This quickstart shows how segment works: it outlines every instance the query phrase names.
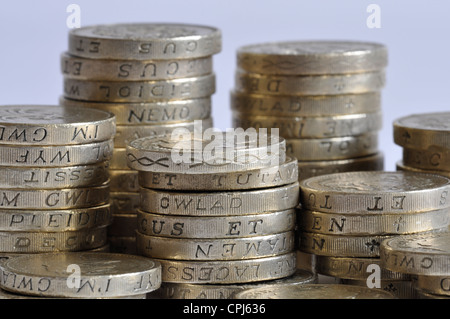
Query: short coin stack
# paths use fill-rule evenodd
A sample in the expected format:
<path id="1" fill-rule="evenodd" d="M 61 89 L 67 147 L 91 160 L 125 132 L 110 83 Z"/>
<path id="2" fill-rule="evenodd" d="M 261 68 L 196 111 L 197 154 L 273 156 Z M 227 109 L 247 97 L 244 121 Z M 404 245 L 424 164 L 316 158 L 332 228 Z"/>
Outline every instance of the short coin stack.
<path id="1" fill-rule="evenodd" d="M 56 253 L 29 254 L 10 258 L 0 264 L 0 288 L 5 291 L 6 299 L 16 299 L 24 296 L 39 298 L 98 299 L 146 299 L 147 294 L 158 289 L 161 283 L 161 265 L 157 262 L 150 259 L 126 254 L 90 252 L 60 252 Z"/>
<path id="2" fill-rule="evenodd" d="M 147 24 L 120 24 L 89 26 L 71 30 L 69 34 L 69 48 L 61 57 L 61 69 L 64 76 L 64 95 L 60 102 L 65 105 L 73 105 L 107 110 L 116 115 L 117 131 L 114 141 L 114 154 L 111 163 L 111 193 L 114 221 L 109 233 L 113 251 L 135 253 L 135 237 L 136 209 L 139 196 L 136 181 L 136 172 L 130 171 L 126 164 L 125 149 L 127 143 L 140 137 L 169 133 L 178 128 L 201 129 L 212 126 L 211 109 L 211 97 L 215 90 L 215 75 L 213 71 L 213 55 L 221 51 L 221 32 L 213 27 L 182 24 Z"/>
<path id="3" fill-rule="evenodd" d="M 445 199 L 450 189 L 450 180 L 444 176 L 406 172 L 378 172 L 351 172 L 330 174 L 310 178 L 300 182 L 300 196 L 301 208 L 297 216 L 299 231 L 299 250 L 317 256 L 315 268 L 317 273 L 342 279 L 362 282 L 365 286 L 369 275 L 377 269 L 381 270 L 381 286 L 386 289 L 398 289 L 397 293 L 403 293 L 403 297 L 410 297 L 412 292 L 410 276 L 380 267 L 380 246 L 383 240 L 409 234 L 422 234 L 438 230 L 447 229 L 450 222 L 450 203 Z M 407 289 L 397 287 L 409 285 L 409 295 L 405 295 Z"/>
<path id="4" fill-rule="evenodd" d="M 427 113 L 410 115 L 395 120 L 393 124 L 394 136 L 394 142 L 403 148 L 403 159 L 397 162 L 397 169 L 416 172 L 430 173 L 439 174 L 450 178 L 450 112 L 437 112 L 435 113 Z"/>
<path id="5" fill-rule="evenodd" d="M 278 128 L 279 134 L 287 140 L 287 153 L 299 160 L 299 180 L 324 174 L 338 172 L 383 170 L 384 158 L 378 147 L 378 131 L 382 128 L 381 91 L 385 83 L 385 68 L 387 64 L 387 51 L 385 46 L 375 43 L 348 42 L 342 41 L 300 41 L 294 42 L 267 43 L 244 46 L 237 50 L 237 69 L 235 79 L 235 87 L 231 94 L 231 107 L 233 115 L 233 127 Z"/>
<path id="6" fill-rule="evenodd" d="M 173 289 L 183 289 L 183 284 L 221 284 L 230 284 L 234 285 L 278 279 L 290 276 L 296 271 L 295 236 L 295 208 L 298 204 L 299 189 L 296 160 L 285 157 L 285 139 L 268 137 L 269 141 L 253 146 L 245 142 L 224 139 L 225 133 L 217 132 L 212 139 L 218 143 L 215 154 L 206 156 L 208 148 L 215 143 L 210 139 L 192 134 L 183 138 L 164 137 L 142 138 L 131 142 L 127 147 L 129 167 L 137 170 L 141 189 L 141 202 L 138 214 L 137 245 L 138 253 L 159 261 L 162 265 L 162 282 L 171 284 Z M 217 290 L 209 289 L 208 296 L 218 296 Z M 173 284 L 182 284 L 178 288 Z"/>
<path id="7" fill-rule="evenodd" d="M 418 298 L 437 298 L 446 299 L 450 298 L 450 233 L 447 231 L 437 231 L 432 233 L 403 236 L 384 241 L 381 246 L 380 251 L 382 265 L 387 269 L 415 277 L 414 287 L 417 291 Z"/>
<path id="8" fill-rule="evenodd" d="M 115 116 L 109 112 L 53 105 L 6 105 L 0 107 L 0 232 L 2 239 L 0 246 L 0 253 L 38 253 L 58 251 L 74 251 L 99 249 L 107 244 L 107 227 L 111 222 L 111 216 L 109 200 L 109 177 L 108 168 L 112 153 L 115 130 Z"/>

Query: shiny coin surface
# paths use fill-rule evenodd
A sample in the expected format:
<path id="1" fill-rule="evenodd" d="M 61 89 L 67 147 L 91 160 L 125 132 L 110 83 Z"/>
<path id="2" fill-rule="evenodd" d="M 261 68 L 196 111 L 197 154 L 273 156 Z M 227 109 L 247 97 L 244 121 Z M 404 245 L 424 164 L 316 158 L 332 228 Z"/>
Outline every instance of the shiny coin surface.
<path id="1" fill-rule="evenodd" d="M 400 160 L 396 162 L 396 169 L 399 171 L 405 171 L 415 173 L 429 174 L 433 174 L 445 176 L 445 177 L 450 178 L 450 171 L 438 170 L 423 169 L 411 166 L 405 165 L 403 161 L 404 160 Z"/>
<path id="2" fill-rule="evenodd" d="M 385 86 L 386 76 L 384 71 L 377 71 L 364 73 L 329 75 L 288 76 L 278 75 L 264 75 L 253 73 L 248 73 L 237 70 L 235 77 L 235 89 L 238 91 L 257 94 L 278 95 L 296 95 L 300 96 L 311 95 L 323 95 L 356 94 L 380 91 Z"/>
<path id="3" fill-rule="evenodd" d="M 16 231 L 47 232 L 68 231 L 72 231 L 89 228 L 110 225 L 112 221 L 112 217 L 109 204 L 94 206 L 81 209 L 70 209 L 66 210 L 50 209 L 14 210 L 0 209 L 0 231 L 7 231 L 11 232 Z"/>
<path id="4" fill-rule="evenodd" d="M 2 280 L 1 287 L 8 291 L 29 295 L 56 297 L 115 297 L 145 294 L 160 287 L 161 279 L 161 265 L 157 262 L 143 257 L 109 253 L 73 252 L 54 253 L 26 255 L 13 258 L 0 265 Z M 23 284 L 16 284 L 23 281 Z M 78 279 L 74 276 L 78 274 Z"/>
<path id="5" fill-rule="evenodd" d="M 316 233 L 340 235 L 380 235 L 407 234 L 446 228 L 450 226 L 450 210 L 446 208 L 441 210 L 437 210 L 414 213 L 398 213 L 392 214 L 388 213 L 382 214 L 377 213 L 373 214 L 367 213 L 341 214 L 317 212 L 299 208 L 297 216 L 299 230 L 302 230 Z"/>
<path id="6" fill-rule="evenodd" d="M 239 170 L 254 169 L 273 166 L 285 162 L 286 158 L 285 139 L 274 134 L 270 135 L 264 134 L 260 136 L 255 129 L 247 135 L 245 133 L 241 135 L 239 131 L 233 132 L 212 132 L 209 137 L 204 137 L 199 131 L 191 132 L 186 130 L 170 135 L 139 138 L 129 143 L 126 148 L 128 167 L 140 171 L 165 172 L 201 172 L 205 173 L 235 171 Z"/>
<path id="7" fill-rule="evenodd" d="M 299 233 L 299 244 L 298 249 L 304 252 L 321 256 L 361 257 L 380 257 L 380 246 L 382 241 L 397 235 L 384 235 L 351 236 L 335 235 L 328 235 L 303 231 Z"/>
<path id="8" fill-rule="evenodd" d="M 117 103 L 87 102 L 68 99 L 63 97 L 59 100 L 61 105 L 77 107 L 81 107 L 99 109 L 113 113 L 116 119 L 116 125 L 133 125 L 137 126 L 141 125 L 175 123 L 203 119 L 207 119 L 211 113 L 211 97 L 183 100 L 157 101 L 145 103 Z"/>
<path id="9" fill-rule="evenodd" d="M 314 177 L 300 181 L 301 197 L 300 202 L 305 209 L 332 213 L 359 213 L 364 212 L 376 214 L 417 212 L 449 208 L 450 202 L 446 199 L 450 190 L 450 180 L 444 176 L 414 173 L 399 171 L 395 172 L 379 171 L 373 172 L 350 172 L 330 174 Z"/>
<path id="10" fill-rule="evenodd" d="M 372 92 L 361 94 L 326 95 L 322 96 L 280 96 L 256 94 L 251 94 L 244 92 L 232 91 L 230 95 L 230 102 L 231 110 L 248 114 L 256 115 L 275 116 L 291 116 L 295 117 L 310 116 L 327 116 L 356 114 L 376 112 L 381 111 L 381 96 L 380 92 Z"/>
<path id="11" fill-rule="evenodd" d="M 69 44 L 68 53 L 75 56 L 98 59 L 128 59 L 132 60 L 167 59 L 190 59 L 198 57 L 204 57 L 221 52 L 221 32 L 217 28 L 206 26 L 186 24 L 157 24 L 145 23 L 143 24 L 119 24 L 86 26 L 72 30 L 69 34 Z"/>
<path id="12" fill-rule="evenodd" d="M 363 280 L 368 278 L 374 271 L 375 267 L 380 267 L 380 279 L 411 280 L 411 276 L 403 273 L 393 272 L 379 266 L 381 262 L 380 258 L 353 257 L 331 256 L 322 256 L 316 255 L 315 269 L 320 274 L 345 279 Z"/>
<path id="13" fill-rule="evenodd" d="M 112 155 L 114 144 L 112 138 L 110 140 L 86 144 L 63 145 L 53 146 L 49 145 L 45 146 L 31 145 L 2 145 L 0 148 L 0 157 L 2 167 L 44 167 L 42 168 L 58 167 L 77 166 L 93 164 L 109 161 Z"/>
<path id="14" fill-rule="evenodd" d="M 95 102 L 119 102 L 132 103 L 141 102 L 145 103 L 157 100 L 184 99 L 192 99 L 208 97 L 214 94 L 216 89 L 215 78 L 215 73 L 203 76 L 197 77 L 166 80 L 122 82 L 112 81 L 80 80 L 64 78 L 64 97 L 76 100 Z"/>
<path id="15" fill-rule="evenodd" d="M 271 285 L 259 288 L 248 289 L 235 294 L 235 299 L 397 299 L 394 295 L 388 292 L 380 290 L 375 290 L 367 287 L 339 284 L 308 284 L 304 285 L 297 285 L 292 287 L 280 285 Z"/>
<path id="16" fill-rule="evenodd" d="M 260 213 L 247 215 L 232 215 L 205 217 L 191 216 L 167 215 L 148 213 L 139 210 L 137 214 L 137 230 L 144 235 L 175 238 L 194 239 L 219 239 L 249 237 L 269 235 L 293 230 L 295 227 L 295 211 L 292 209 L 280 211 Z"/>
<path id="17" fill-rule="evenodd" d="M 163 282 L 160 288 L 148 294 L 148 299 L 233 299 L 234 294 L 245 289 L 253 288 L 272 284 L 283 285 L 300 285 L 313 283 L 317 283 L 317 276 L 311 272 L 299 269 L 292 275 L 284 278 L 260 282 L 236 284 L 219 285 L 207 284 L 193 284 L 173 283 Z"/>
<path id="18" fill-rule="evenodd" d="M 286 139 L 286 155 L 297 158 L 299 162 L 306 161 L 319 161 L 334 160 L 351 159 L 366 156 L 373 155 L 379 152 L 379 145 L 378 132 L 374 132 L 356 136 L 352 136 L 329 138 L 307 139 Z"/>
<path id="19" fill-rule="evenodd" d="M 56 252 L 81 251 L 94 249 L 102 247 L 107 244 L 107 225 L 101 227 L 89 228 L 73 231 L 45 232 L 17 231 L 4 231 L 0 232 L 1 243 L 0 244 L 0 251 L 10 253 L 23 253 L 30 254 L 50 252 Z"/>
<path id="20" fill-rule="evenodd" d="M 287 254 L 271 257 L 260 258 L 244 260 L 222 261 L 180 261 L 160 259 L 153 259 L 160 262 L 162 266 L 162 282 L 179 283 L 212 284 L 225 284 L 257 282 L 284 278 L 293 275 L 296 271 L 296 253 L 289 253 Z"/>
<path id="21" fill-rule="evenodd" d="M 388 60 L 387 49 L 383 44 L 366 42 L 344 41 L 287 41 L 283 42 L 262 43 L 244 46 L 239 48 L 237 52 L 237 63 L 238 67 L 249 72 L 268 74 L 336 74 L 365 72 L 386 68 Z"/>
<path id="22" fill-rule="evenodd" d="M 1 189 L 0 192 L 1 196 L 0 205 L 0 209 L 19 210 L 24 209 L 28 210 L 39 209 L 71 209 L 84 208 L 107 204 L 109 201 L 109 183 L 102 184 L 104 185 L 93 187 L 56 189 Z"/>
<path id="23" fill-rule="evenodd" d="M 341 172 L 364 171 L 382 171 L 384 168 L 384 154 L 380 152 L 376 153 L 377 154 L 349 159 L 336 160 L 320 161 L 298 161 L 299 180 L 301 180 L 316 176 Z"/>
<path id="24" fill-rule="evenodd" d="M 85 144 L 109 140 L 115 135 L 115 117 L 112 113 L 100 110 L 89 110 L 89 109 L 55 105 L 5 105 L 0 107 L 0 144 L 28 145 L 62 145 Z"/>
<path id="25" fill-rule="evenodd" d="M 164 191 L 141 188 L 141 208 L 143 211 L 161 214 L 172 215 L 209 216 L 219 216 L 240 215 L 257 214 L 276 211 L 280 211 L 295 208 L 299 203 L 299 184 L 296 182 L 291 184 L 268 189 L 241 191 L 215 192 L 184 192 Z"/>
<path id="26" fill-rule="evenodd" d="M 66 53 L 63 53 L 60 60 L 62 73 L 65 77 L 77 79 L 128 81 L 161 80 L 188 77 L 195 77 L 212 73 L 212 57 L 210 56 L 194 59 L 149 60 L 123 60 L 89 59 L 72 56 Z"/>
<path id="27" fill-rule="evenodd" d="M 176 260 L 239 260 L 268 257 L 280 255 L 292 252 L 295 249 L 294 230 L 287 232 L 270 234 L 268 235 L 250 237 L 206 239 L 190 238 L 170 238 L 158 236 L 152 236 L 144 235 L 139 232 L 136 233 L 138 254 L 152 258 L 158 258 Z"/>
<path id="28" fill-rule="evenodd" d="M 450 147 L 450 112 L 439 112 L 435 113 L 430 113 L 416 114 L 400 118 L 393 122 L 394 142 L 398 145 L 409 148 L 426 150 L 430 147 L 439 147 L 449 149 Z"/>
<path id="29" fill-rule="evenodd" d="M 139 138 L 168 135 L 169 137 L 174 131 L 174 135 L 179 129 L 183 132 L 193 132 L 197 130 L 202 130 L 210 128 L 212 125 L 212 118 L 208 117 L 201 121 L 196 120 L 192 121 L 182 121 L 175 123 L 164 124 L 158 125 L 154 124 L 144 125 L 116 125 L 116 133 L 114 139 L 114 146 L 117 148 L 126 148 L 130 143 Z"/>
<path id="30" fill-rule="evenodd" d="M 301 117 L 277 117 L 261 115 L 255 115 L 243 113 L 233 112 L 232 117 L 232 123 L 233 127 L 240 127 L 244 129 L 253 128 L 257 129 L 265 128 L 269 130 L 269 134 L 271 128 L 276 128 L 279 134 L 286 139 L 321 138 L 325 138 L 351 136 L 366 134 L 371 132 L 378 131 L 382 128 L 382 116 L 381 112 L 333 116 Z"/>
<path id="31" fill-rule="evenodd" d="M 205 173 L 201 172 L 195 173 L 163 173 L 147 171 L 138 171 L 139 185 L 145 188 L 185 191 L 193 190 L 204 191 L 244 190 L 274 187 L 290 184 L 298 181 L 298 171 L 297 160 L 292 158 L 287 158 L 285 163 L 266 168 L 256 169 L 250 169 L 242 171 L 229 172 Z"/>
<path id="32" fill-rule="evenodd" d="M 0 189 L 15 188 L 19 189 L 56 188 L 72 188 L 94 186 L 99 186 L 105 183 L 109 180 L 109 162 L 107 161 L 96 164 L 77 166 L 45 167 L 0 167 Z"/>
<path id="33" fill-rule="evenodd" d="M 447 276 L 450 272 L 450 233 L 447 231 L 436 231 L 423 234 L 417 234 L 404 236 L 400 236 L 396 238 L 392 238 L 383 242 L 380 249 L 382 261 L 382 266 L 389 270 L 416 275 Z"/>

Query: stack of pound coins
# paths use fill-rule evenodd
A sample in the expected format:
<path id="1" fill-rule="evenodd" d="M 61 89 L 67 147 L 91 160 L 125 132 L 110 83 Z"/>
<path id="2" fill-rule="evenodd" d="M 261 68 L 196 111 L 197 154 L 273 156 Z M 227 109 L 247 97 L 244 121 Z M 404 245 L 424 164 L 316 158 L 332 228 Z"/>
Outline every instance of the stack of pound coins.
<path id="1" fill-rule="evenodd" d="M 393 123 L 394 142 L 402 148 L 403 155 L 401 160 L 397 162 L 397 170 L 438 174 L 443 176 L 450 177 L 450 112 L 436 112 L 432 113 L 415 114 L 396 119 Z"/>
<path id="2" fill-rule="evenodd" d="M 349 172 L 329 174 L 310 178 L 300 182 L 300 199 L 301 207 L 298 211 L 297 220 L 299 232 L 299 241 L 298 246 L 300 251 L 316 256 L 314 270 L 319 274 L 338 278 L 347 283 L 374 287 L 394 291 L 398 297 L 411 298 L 415 296 L 411 276 L 381 267 L 380 246 L 384 240 L 410 234 L 423 234 L 439 230 L 446 230 L 450 222 L 450 203 L 446 198 L 450 188 L 450 178 L 438 175 L 398 171 L 394 172 L 374 171 L 372 172 Z"/>
<path id="3" fill-rule="evenodd" d="M 213 69 L 213 55 L 221 52 L 221 32 L 214 27 L 186 24 L 142 24 L 120 24 L 87 26 L 69 31 L 69 50 L 61 55 L 61 71 L 64 77 L 64 94 L 59 103 L 66 105 L 72 105 L 107 110 L 116 115 L 117 131 L 114 141 L 114 152 L 110 167 L 111 173 L 111 187 L 112 209 L 115 218 L 109 233 L 112 251 L 135 254 L 135 225 L 139 194 L 136 181 L 136 172 L 130 171 L 126 163 L 125 148 L 127 143 L 140 137 L 157 135 L 169 133 L 179 128 L 187 128 L 191 131 L 212 127 L 213 123 L 211 111 L 212 97 L 216 88 L 216 81 Z"/>
<path id="4" fill-rule="evenodd" d="M 60 251 L 102 250 L 107 248 L 107 228 L 111 221 L 109 190 L 110 183 L 108 170 L 113 148 L 113 139 L 115 132 L 115 116 L 109 112 L 55 105 L 6 105 L 0 107 L 0 230 L 1 238 L 0 252 L 7 254 L 23 253 L 27 254 Z"/>
<path id="5" fill-rule="evenodd" d="M 383 266 L 387 269 L 414 277 L 414 286 L 418 298 L 423 299 L 450 299 L 450 234 L 447 229 L 446 231 L 437 231 L 424 234 L 417 234 L 401 236 L 384 241 L 380 248 L 381 261 Z"/>
<path id="6" fill-rule="evenodd" d="M 30 254 L 14 256 L 3 261 L 0 266 L 1 292 L 0 299 L 85 299 L 146 299 L 148 293 L 158 290 L 161 284 L 161 266 L 158 262 L 139 256 L 132 256 L 128 254 L 92 252 L 51 252 L 53 253 Z"/>
<path id="7" fill-rule="evenodd" d="M 276 136 L 257 137 L 257 145 L 252 137 L 244 142 L 226 137 L 229 132 L 214 132 L 211 136 L 190 134 L 182 136 L 150 137 L 135 140 L 127 146 L 127 157 L 130 168 L 137 170 L 141 197 L 137 228 L 137 248 L 138 254 L 157 260 L 162 264 L 162 289 L 170 290 L 172 295 L 180 296 L 186 285 L 193 285 L 201 291 L 204 298 L 216 298 L 222 293 L 229 296 L 239 285 L 285 278 L 294 274 L 296 270 L 295 235 L 295 208 L 300 200 L 296 159 L 286 158 L 285 149 L 285 140 Z M 232 285 L 225 294 L 225 285 Z M 215 151 L 208 155 L 213 144 Z"/>
<path id="8" fill-rule="evenodd" d="M 233 127 L 277 128 L 280 135 L 287 140 L 287 154 L 298 159 L 299 171 L 299 180 L 315 176 L 337 172 L 382 170 L 384 166 L 384 157 L 378 148 L 378 133 L 382 126 L 381 91 L 385 84 L 385 69 L 387 65 L 387 50 L 385 46 L 377 43 L 369 43 L 338 41 L 299 41 L 266 43 L 243 46 L 237 50 L 237 70 L 235 76 L 235 89 L 230 93 Z"/>

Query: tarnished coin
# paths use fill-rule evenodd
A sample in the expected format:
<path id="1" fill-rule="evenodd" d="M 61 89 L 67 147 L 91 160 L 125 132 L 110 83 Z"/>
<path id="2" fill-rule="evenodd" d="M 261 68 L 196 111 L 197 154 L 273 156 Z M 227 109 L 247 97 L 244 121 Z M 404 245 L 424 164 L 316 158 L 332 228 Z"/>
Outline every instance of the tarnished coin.
<path id="1" fill-rule="evenodd" d="M 438 276 L 422 275 L 416 276 L 415 283 L 416 287 L 429 293 L 439 295 L 450 297 L 450 274 L 443 276 Z"/>
<path id="2" fill-rule="evenodd" d="M 446 231 L 435 231 L 422 234 L 407 235 L 395 237 L 385 241 L 381 244 L 380 251 L 382 266 L 389 270 L 414 275 L 441 276 L 447 276 L 450 272 L 450 232 Z"/>
<path id="3" fill-rule="evenodd" d="M 365 171 L 382 171 L 384 168 L 384 154 L 380 152 L 376 153 L 377 154 L 367 156 L 338 160 L 316 161 L 299 161 L 298 164 L 299 180 L 301 180 L 316 176 L 322 175 L 342 172 Z"/>
<path id="4" fill-rule="evenodd" d="M 410 147 L 403 147 L 402 150 L 403 155 L 402 160 L 404 165 L 419 169 L 426 170 L 430 170 L 441 171 L 445 172 L 450 173 L 450 149 L 446 149 L 439 147 L 435 147 L 431 146 L 425 150 L 409 148 Z"/>
<path id="5" fill-rule="evenodd" d="M 180 100 L 156 101 L 145 103 L 117 103 L 87 102 L 68 99 L 61 97 L 59 101 L 61 105 L 76 107 L 81 107 L 99 109 L 113 113 L 116 119 L 116 125 L 132 125 L 137 126 L 141 125 L 175 123 L 203 119 L 207 119 L 211 113 L 211 97 L 195 99 Z"/>
<path id="6" fill-rule="evenodd" d="M 159 259 L 152 259 L 160 262 L 162 266 L 162 281 L 173 283 L 206 284 L 228 284 L 257 282 L 284 278 L 294 274 L 296 271 L 296 254 L 294 252 L 277 256 L 243 260 L 221 261 L 183 261 Z"/>
<path id="7" fill-rule="evenodd" d="M 382 290 L 353 285 L 335 284 L 307 284 L 305 285 L 288 286 L 282 285 L 269 285 L 265 287 L 257 288 L 247 289 L 235 294 L 235 299 L 397 299 L 394 295 L 388 292 Z"/>
<path id="8" fill-rule="evenodd" d="M 281 75 L 265 75 L 254 73 L 248 73 L 238 70 L 235 75 L 235 89 L 238 91 L 257 94 L 278 95 L 296 95 L 300 96 L 311 95 L 327 95 L 350 94 L 356 94 L 380 91 L 385 86 L 386 76 L 383 70 L 364 73 L 328 75 L 307 75 L 303 76 Z"/>
<path id="9" fill-rule="evenodd" d="M 403 273 L 393 272 L 381 267 L 380 266 L 381 262 L 380 258 L 354 257 L 330 256 L 322 256 L 316 255 L 315 270 L 316 268 L 317 273 L 342 279 L 365 280 L 373 273 L 376 267 L 380 267 L 380 278 L 381 279 L 411 280 L 411 276 Z"/>
<path id="10" fill-rule="evenodd" d="M 145 235 L 139 232 L 136 233 L 138 254 L 152 258 L 158 258 L 174 260 L 195 260 L 199 261 L 204 260 L 242 260 L 275 256 L 292 252 L 295 249 L 294 230 L 287 232 L 277 233 L 260 236 L 229 238 L 202 239 L 198 238 L 171 238 Z"/>
<path id="11" fill-rule="evenodd" d="M 72 56 L 64 52 L 60 57 L 61 72 L 66 78 L 98 80 L 128 81 L 161 80 L 189 77 L 195 77 L 212 73 L 212 56 L 208 56 L 194 59 L 145 60 L 122 60 L 100 59 L 90 59 Z"/>
<path id="12" fill-rule="evenodd" d="M 117 24 L 88 26 L 71 30 L 69 34 L 69 40 L 68 53 L 75 56 L 98 59 L 158 60 L 175 59 L 189 59 L 213 55 L 221 51 L 221 32 L 215 27 L 186 24 L 158 24 L 144 23 L 142 24 Z"/>
<path id="13" fill-rule="evenodd" d="M 52 105 L 4 105 L 0 107 L 0 144 L 28 145 L 63 145 L 84 144 L 98 142 L 112 139 L 115 133 L 115 116 L 110 112 L 99 110 L 92 110 L 85 108 L 78 108 L 66 106 Z"/>
<path id="14" fill-rule="evenodd" d="M 76 166 L 46 167 L 0 167 L 0 189 L 14 188 L 19 189 L 56 188 L 72 188 L 94 186 L 99 186 L 107 182 L 110 178 L 109 167 L 109 162 L 106 161 L 95 164 Z"/>
<path id="15" fill-rule="evenodd" d="M 329 116 L 368 113 L 381 111 L 381 92 L 372 92 L 361 94 L 326 95 L 322 96 L 292 96 L 252 94 L 233 90 L 230 95 L 230 102 L 231 110 L 254 115 L 300 117 L 305 116 Z"/>
<path id="16" fill-rule="evenodd" d="M 381 112 L 332 116 L 302 117 L 277 117 L 262 115 L 256 115 L 245 113 L 240 113 L 236 111 L 232 113 L 232 127 L 240 127 L 244 129 L 253 128 L 257 129 L 266 128 L 270 131 L 271 128 L 276 128 L 280 135 L 286 139 L 323 138 L 354 136 L 370 133 L 375 131 L 379 131 L 382 127 L 382 116 Z"/>
<path id="17" fill-rule="evenodd" d="M 211 216 L 182 216 L 176 215 L 149 213 L 139 210 L 137 214 L 137 230 L 144 235 L 174 238 L 195 239 L 219 239 L 264 236 L 294 230 L 296 224 L 294 208 L 285 210 L 270 212 L 261 212 L 253 214 L 239 215 Z"/>
<path id="18" fill-rule="evenodd" d="M 139 185 L 145 188 L 172 190 L 184 190 L 209 191 L 242 190 L 257 189 L 275 187 L 295 183 L 298 179 L 298 171 L 297 160 L 292 158 L 287 158 L 285 163 L 266 168 L 254 169 L 250 169 L 242 171 L 228 172 L 206 173 L 201 172 L 195 173 L 163 173 L 147 171 L 138 171 Z"/>
<path id="19" fill-rule="evenodd" d="M 140 206 L 143 211 L 161 214 L 174 215 L 207 216 L 221 216 L 258 214 L 276 211 L 291 209 L 298 206 L 299 202 L 299 184 L 297 182 L 286 185 L 272 188 L 255 190 L 241 191 L 207 192 L 185 192 L 165 191 L 142 188 L 140 192 L 141 196 Z"/>
<path id="20" fill-rule="evenodd" d="M 95 102 L 106 102 L 143 103 L 166 100 L 177 99 L 193 99 L 209 97 L 214 94 L 216 89 L 215 74 L 210 74 L 197 77 L 166 80 L 121 82 L 117 81 L 102 81 L 88 80 L 64 79 L 64 97 L 76 100 Z"/>
<path id="21" fill-rule="evenodd" d="M 385 68 L 388 62 L 387 48 L 383 45 L 378 43 L 347 41 L 287 41 L 285 42 L 277 42 L 256 44 L 240 47 L 237 52 L 237 63 L 238 67 L 249 72 L 268 74 L 338 74 L 368 72 Z"/>
<path id="22" fill-rule="evenodd" d="M 330 174 L 313 177 L 300 181 L 300 202 L 304 209 L 329 213 L 355 214 L 365 212 L 375 214 L 390 214 L 436 210 L 448 208 L 450 204 L 446 199 L 450 190 L 450 179 L 443 176 L 399 171 L 395 172 L 379 171 L 371 172 L 350 172 Z"/>
<path id="23" fill-rule="evenodd" d="M 211 132 L 208 138 L 198 131 L 191 132 L 180 130 L 173 134 L 164 136 L 143 137 L 130 142 L 126 148 L 128 166 L 132 169 L 143 171 L 179 173 L 180 172 L 201 172 L 205 173 L 234 171 L 269 167 L 285 162 L 286 158 L 285 146 L 286 142 L 283 138 L 275 134 L 267 135 L 268 134 L 258 135 L 255 129 L 255 134 L 241 135 L 237 132 Z"/>
<path id="24" fill-rule="evenodd" d="M 259 282 L 236 284 L 219 285 L 207 284 L 195 284 L 173 283 L 163 282 L 160 288 L 148 294 L 148 299 L 233 299 L 234 294 L 245 289 L 259 287 L 272 284 L 281 285 L 300 285 L 313 283 L 317 283 L 317 275 L 305 270 L 297 269 L 293 275 L 284 278 Z"/>
<path id="25" fill-rule="evenodd" d="M 26 255 L 10 259 L 0 265 L 1 277 L 1 287 L 8 291 L 29 295 L 56 297 L 73 297 L 77 298 L 84 297 L 114 297 L 146 294 L 160 287 L 161 281 L 161 266 L 158 262 L 144 257 L 111 253 L 73 252 L 65 253 L 53 253 Z M 73 276 L 75 271 L 78 278 Z"/>
<path id="26" fill-rule="evenodd" d="M 415 114 L 397 119 L 393 123 L 394 142 L 400 146 L 409 148 L 426 150 L 431 147 L 438 147 L 448 149 L 450 149 L 450 112 L 438 112 L 432 113 Z"/>
<path id="27" fill-rule="evenodd" d="M 319 161 L 336 160 L 351 159 L 366 156 L 373 155 L 379 152 L 379 145 L 378 132 L 374 132 L 356 136 L 337 137 L 331 138 L 305 139 L 286 139 L 286 155 L 297 158 L 299 162 L 308 161 Z"/>

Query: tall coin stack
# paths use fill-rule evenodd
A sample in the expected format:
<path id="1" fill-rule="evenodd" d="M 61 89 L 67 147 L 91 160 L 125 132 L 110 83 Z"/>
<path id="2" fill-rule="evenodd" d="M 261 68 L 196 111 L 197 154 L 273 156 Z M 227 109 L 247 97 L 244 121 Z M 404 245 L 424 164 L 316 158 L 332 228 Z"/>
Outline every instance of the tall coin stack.
<path id="1" fill-rule="evenodd" d="M 379 278 L 380 288 L 393 291 L 398 297 L 411 298 L 415 296 L 411 278 L 408 274 L 383 267 L 380 255 L 380 246 L 383 241 L 412 234 L 424 234 L 440 230 L 446 230 L 450 223 L 450 203 L 445 199 L 450 189 L 450 179 L 445 176 L 398 171 L 394 172 L 376 171 L 372 172 L 349 172 L 329 174 L 310 178 L 300 182 L 300 198 L 301 208 L 297 216 L 299 232 L 299 250 L 317 256 L 315 267 L 317 273 L 342 279 L 348 283 L 364 285 L 375 284 Z"/>
<path id="2" fill-rule="evenodd" d="M 296 159 L 286 158 L 284 139 L 277 136 L 265 136 L 269 139 L 262 143 L 259 136 L 257 145 L 249 141 L 243 142 L 225 137 L 230 132 L 217 132 L 209 138 L 192 134 L 176 137 L 148 137 L 135 140 L 127 146 L 128 165 L 138 171 L 141 194 L 140 208 L 138 213 L 137 246 L 138 253 L 158 261 L 162 264 L 162 289 L 168 289 L 179 296 L 183 289 L 192 291 L 193 284 L 204 298 L 217 298 L 221 295 L 229 296 L 238 289 L 236 285 L 272 280 L 288 277 L 296 272 L 296 256 L 294 248 L 295 208 L 298 204 L 299 190 Z M 214 152 L 208 153 L 213 144 Z"/>
<path id="3" fill-rule="evenodd" d="M 397 163 L 398 170 L 437 174 L 450 177 L 450 112 L 437 112 L 431 113 L 415 114 L 396 119 L 393 124 L 394 142 L 398 145 L 402 147 L 403 157 Z"/>
<path id="4" fill-rule="evenodd" d="M 381 44 L 337 41 L 300 41 L 293 42 L 266 43 L 244 46 L 237 50 L 237 70 L 235 76 L 235 87 L 231 94 L 231 103 L 233 127 L 278 128 L 280 135 L 286 139 L 288 155 L 298 158 L 299 172 L 299 180 L 324 174 L 338 172 L 383 170 L 384 156 L 378 149 L 378 131 L 382 128 L 381 91 L 385 84 L 385 68 L 387 64 L 387 48 Z"/>
<path id="5" fill-rule="evenodd" d="M 423 299 L 450 299 L 450 233 L 447 231 L 439 232 L 437 231 L 432 233 L 403 236 L 382 242 L 380 250 L 382 265 L 387 269 L 415 277 L 414 286 L 417 292 L 417 297 Z"/>
<path id="6" fill-rule="evenodd" d="M 111 222 L 111 216 L 109 200 L 109 177 L 108 168 L 112 153 L 115 130 L 115 116 L 109 112 L 53 105 L 6 105 L 0 107 L 0 232 L 2 239 L 0 246 L 0 252 L 7 254 L 18 253 L 23 254 L 62 251 L 74 251 L 102 249 L 107 245 L 107 227 Z"/>
<path id="7" fill-rule="evenodd" d="M 213 55 L 221 51 L 221 32 L 213 27 L 179 24 L 117 24 L 82 27 L 69 32 L 69 49 L 61 56 L 61 67 L 64 78 L 64 96 L 61 100 L 62 104 L 109 110 L 117 116 L 117 133 L 114 140 L 114 154 L 111 163 L 111 193 L 114 221 L 108 232 L 113 251 L 135 254 L 135 237 L 136 211 L 139 201 L 136 172 L 130 171 L 126 163 L 125 148 L 127 143 L 140 137 L 169 133 L 178 128 L 195 129 L 195 120 L 203 120 L 202 128 L 212 127 L 211 108 L 211 97 L 215 90 L 215 75 L 213 71 Z"/>

